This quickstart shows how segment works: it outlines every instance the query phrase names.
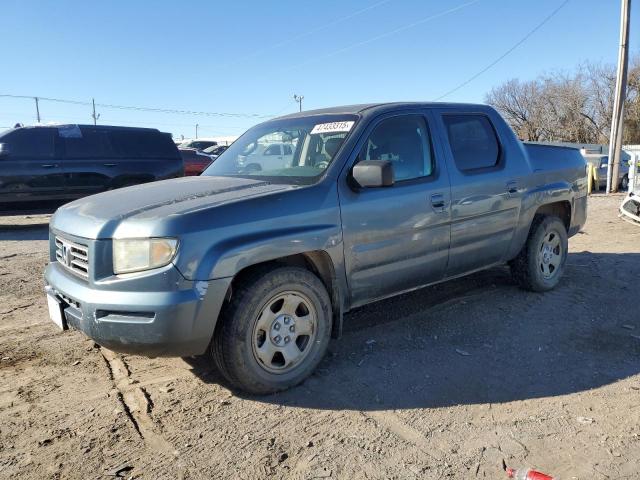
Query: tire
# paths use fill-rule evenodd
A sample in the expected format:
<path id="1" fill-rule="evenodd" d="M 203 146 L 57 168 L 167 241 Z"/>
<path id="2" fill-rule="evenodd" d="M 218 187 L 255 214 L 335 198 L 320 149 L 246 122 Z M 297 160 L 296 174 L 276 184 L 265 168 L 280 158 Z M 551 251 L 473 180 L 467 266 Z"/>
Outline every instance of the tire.
<path id="1" fill-rule="evenodd" d="M 629 185 L 629 180 L 627 175 L 624 175 L 622 179 L 620 185 L 621 190 L 627 190 Z"/>
<path id="2" fill-rule="evenodd" d="M 252 394 L 266 394 L 284 390 L 299 384 L 312 373 L 324 356 L 330 339 L 332 315 L 330 298 L 321 280 L 308 270 L 295 267 L 279 267 L 270 269 L 259 269 L 243 278 L 224 311 L 211 346 L 211 354 L 219 370 L 232 386 Z"/>
<path id="3" fill-rule="evenodd" d="M 568 239 L 565 226 L 559 218 L 554 216 L 538 216 L 534 217 L 526 243 L 516 258 L 510 262 L 511 272 L 515 281 L 524 289 L 537 292 L 543 292 L 553 289 L 558 283 L 565 269 L 568 247 Z"/>

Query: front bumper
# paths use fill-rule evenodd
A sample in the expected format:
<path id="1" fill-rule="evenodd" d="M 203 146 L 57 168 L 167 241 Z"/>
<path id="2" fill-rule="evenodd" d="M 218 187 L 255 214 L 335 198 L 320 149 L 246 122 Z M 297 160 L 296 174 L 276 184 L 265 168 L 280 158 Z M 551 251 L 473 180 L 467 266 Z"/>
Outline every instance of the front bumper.
<path id="1" fill-rule="evenodd" d="M 183 281 L 174 283 L 176 289 L 169 291 L 144 291 L 126 290 L 128 281 L 119 282 L 118 289 L 100 289 L 97 285 L 88 283 L 68 272 L 57 262 L 52 262 L 45 268 L 46 292 L 53 295 L 62 303 L 63 315 L 69 326 L 81 331 L 100 345 L 118 352 L 152 356 L 186 356 L 202 354 L 206 351 L 214 332 L 216 323 L 232 278 L 219 279 L 203 282 Z M 159 275 L 180 274 L 170 265 L 171 272 L 163 271 Z"/>

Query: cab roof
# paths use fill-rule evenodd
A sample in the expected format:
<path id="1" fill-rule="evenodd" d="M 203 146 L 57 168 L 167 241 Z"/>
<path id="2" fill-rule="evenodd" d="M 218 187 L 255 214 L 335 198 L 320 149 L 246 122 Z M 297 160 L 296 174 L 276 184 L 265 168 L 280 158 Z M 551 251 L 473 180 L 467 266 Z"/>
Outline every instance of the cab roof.
<path id="1" fill-rule="evenodd" d="M 77 127 L 104 130 L 119 130 L 142 131 L 160 132 L 157 128 L 121 126 L 107 125 L 77 124 L 69 123 L 52 123 L 50 124 L 45 124 L 23 125 L 19 127 L 12 128 L 12 130 L 25 129 L 54 128 L 60 129 Z"/>
<path id="2" fill-rule="evenodd" d="M 479 110 L 485 110 L 492 107 L 482 104 L 442 102 L 387 102 L 385 103 L 378 103 L 358 104 L 341 106 L 298 112 L 279 117 L 276 119 L 286 119 L 299 118 L 317 115 L 336 114 L 358 114 L 362 116 L 376 115 L 390 111 L 401 109 L 436 108 L 452 108 L 464 110 L 468 109 Z"/>

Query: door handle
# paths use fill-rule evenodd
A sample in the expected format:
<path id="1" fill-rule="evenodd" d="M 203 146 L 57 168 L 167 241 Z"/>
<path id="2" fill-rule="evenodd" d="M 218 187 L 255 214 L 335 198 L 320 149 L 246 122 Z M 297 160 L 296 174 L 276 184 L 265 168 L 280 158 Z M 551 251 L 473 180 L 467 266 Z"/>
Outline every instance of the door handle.
<path id="1" fill-rule="evenodd" d="M 508 182 L 506 186 L 508 195 L 509 194 L 514 194 L 518 193 L 518 187 L 517 182 L 513 181 L 510 182 Z"/>
<path id="2" fill-rule="evenodd" d="M 113 167 L 117 165 L 114 163 L 104 163 L 106 164 L 102 164 L 107 167 Z"/>
<path id="3" fill-rule="evenodd" d="M 42 164 L 41 166 L 44 168 L 55 168 L 59 166 L 56 164 Z"/>
<path id="4" fill-rule="evenodd" d="M 437 212 L 444 212 L 445 210 L 446 203 L 445 202 L 444 196 L 441 194 L 432 194 L 431 197 L 431 202 L 433 210 Z"/>

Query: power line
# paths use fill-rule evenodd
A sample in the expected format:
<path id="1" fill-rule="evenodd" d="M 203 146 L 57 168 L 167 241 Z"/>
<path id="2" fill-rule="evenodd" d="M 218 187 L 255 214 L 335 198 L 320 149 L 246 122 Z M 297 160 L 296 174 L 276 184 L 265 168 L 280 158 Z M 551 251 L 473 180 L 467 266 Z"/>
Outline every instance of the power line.
<path id="1" fill-rule="evenodd" d="M 178 123 L 151 121 L 137 121 L 114 118 L 109 118 L 105 121 L 123 124 L 144 125 L 152 124 L 161 126 L 178 127 L 193 128 L 194 123 Z M 225 125 L 199 124 L 199 126 L 207 129 L 214 130 L 220 129 L 227 130 L 233 129 L 246 131 L 247 127 L 242 125 Z M 5 118 L 9 118 L 13 119 L 21 116 L 28 115 L 23 112 L 0 112 L 0 118 L 3 118 L 3 123 Z M 54 121 L 64 120 L 73 123 L 77 123 L 77 116 L 55 115 Z M 293 106 L 293 100 L 288 103 Z"/>
<path id="2" fill-rule="evenodd" d="M 309 36 L 320 31 L 341 23 L 367 12 L 391 1 L 392 0 L 382 0 L 374 4 L 356 11 L 343 17 L 339 18 L 315 28 L 306 31 L 300 34 L 290 37 L 285 40 L 268 47 L 257 50 L 251 53 L 237 58 L 228 64 L 230 66 L 236 65 L 249 58 L 255 57 L 260 54 L 292 43 L 298 40 Z"/>
<path id="3" fill-rule="evenodd" d="M 558 13 L 570 0 L 564 0 L 561 4 L 523 37 L 511 47 L 488 65 L 466 80 L 437 98 L 433 101 L 438 101 L 459 90 L 470 83 L 490 69 L 515 50 L 527 40 Z"/>
<path id="4" fill-rule="evenodd" d="M 95 103 L 95 106 L 104 108 L 124 110 L 142 111 L 160 113 L 183 115 L 236 118 L 272 118 L 273 115 L 235 113 L 221 112 L 215 112 L 197 111 L 174 109 L 151 107 L 145 107 L 126 105 Z M 93 106 L 92 102 L 36 96 L 17 95 L 5 94 L 0 94 L 0 97 L 23 99 L 28 99 L 32 100 L 36 98 L 40 101 L 45 101 L 86 106 Z"/>
<path id="5" fill-rule="evenodd" d="M 277 111 L 274 115 L 275 116 L 280 116 L 284 112 L 291 109 L 292 105 L 295 101 L 296 100 L 290 100 L 287 104 L 287 105 Z"/>
<path id="6" fill-rule="evenodd" d="M 344 52 L 376 41 L 396 34 L 409 29 L 455 12 L 479 2 L 480 0 L 473 0 L 457 6 L 429 16 L 416 21 L 401 26 L 387 32 L 377 35 L 365 40 L 357 42 L 334 51 L 320 56 L 315 56 L 311 59 L 301 63 L 289 67 L 284 70 L 291 70 L 312 63 L 316 63 L 320 59 L 331 57 Z"/>

